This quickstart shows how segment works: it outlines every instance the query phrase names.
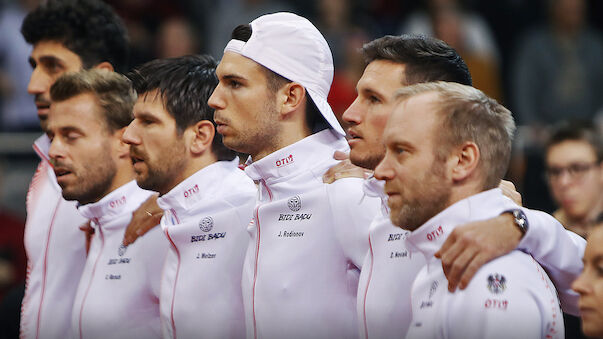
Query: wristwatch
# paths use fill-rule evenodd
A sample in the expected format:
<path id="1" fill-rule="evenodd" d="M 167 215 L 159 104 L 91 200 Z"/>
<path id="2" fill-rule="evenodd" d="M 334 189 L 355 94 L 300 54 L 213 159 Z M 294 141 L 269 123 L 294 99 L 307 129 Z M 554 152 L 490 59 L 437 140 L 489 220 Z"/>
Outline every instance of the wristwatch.
<path id="1" fill-rule="evenodd" d="M 528 231 L 529 225 L 527 218 L 527 217 L 524 212 L 520 209 L 510 209 L 500 213 L 502 214 L 507 213 L 511 213 L 514 219 L 514 224 L 518 227 L 522 234 L 522 237 Z"/>

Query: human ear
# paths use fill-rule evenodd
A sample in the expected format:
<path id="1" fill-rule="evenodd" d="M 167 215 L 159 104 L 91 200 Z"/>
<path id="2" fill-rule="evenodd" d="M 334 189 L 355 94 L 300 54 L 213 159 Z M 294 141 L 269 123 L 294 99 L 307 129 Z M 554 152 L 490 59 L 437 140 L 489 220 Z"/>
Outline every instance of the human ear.
<path id="1" fill-rule="evenodd" d="M 211 148 L 215 133 L 215 128 L 213 124 L 208 120 L 203 120 L 196 123 L 188 129 L 192 129 L 192 141 L 190 145 L 190 151 L 194 154 L 198 155 L 202 153 Z"/>
<path id="2" fill-rule="evenodd" d="M 480 156 L 480 151 L 478 146 L 473 142 L 468 141 L 456 148 L 456 150 L 450 159 L 451 176 L 454 182 L 462 181 L 471 176 L 475 171 L 479 162 Z"/>

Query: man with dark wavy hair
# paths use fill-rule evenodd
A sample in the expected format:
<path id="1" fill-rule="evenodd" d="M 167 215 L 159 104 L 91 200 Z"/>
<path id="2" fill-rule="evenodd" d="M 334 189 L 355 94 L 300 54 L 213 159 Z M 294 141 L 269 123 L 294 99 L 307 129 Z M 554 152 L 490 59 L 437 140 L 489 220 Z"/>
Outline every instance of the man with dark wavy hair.
<path id="1" fill-rule="evenodd" d="M 213 122 L 213 110 L 207 104 L 208 99 L 218 82 L 215 72 L 216 62 L 211 56 L 201 55 L 151 61 L 138 67 L 128 75 L 139 97 L 134 107 L 134 120 L 123 134 L 123 141 L 130 145 L 130 153 L 139 187 L 159 192 L 158 204 L 165 212 L 160 224 L 167 241 L 171 244 L 165 263 L 161 284 L 160 303 L 163 338 L 244 338 L 245 324 L 241 286 L 243 261 L 249 240 L 247 228 L 253 212 L 257 191 L 254 182 L 240 169 L 234 152 L 224 146 Z"/>
<path id="2" fill-rule="evenodd" d="M 25 246 L 28 258 L 28 273 L 21 319 L 21 338 L 68 338 L 73 300 L 86 258 L 84 233 L 77 228 L 86 221 L 77 211 L 75 202 L 63 199 L 48 156 L 50 141 L 44 134 L 33 145 L 41 160 L 30 185 L 27 197 L 27 218 L 25 234 Z M 110 7 L 101 1 L 87 0 L 50 0 L 28 14 L 23 23 L 21 31 L 26 41 L 34 46 L 29 60 L 33 70 L 28 87 L 28 92 L 35 96 L 35 102 L 42 129 L 46 131 L 48 114 L 50 107 L 50 88 L 57 78 L 65 72 L 91 68 L 102 68 L 110 70 L 124 71 L 127 67 L 128 50 L 126 30 L 120 19 Z"/>

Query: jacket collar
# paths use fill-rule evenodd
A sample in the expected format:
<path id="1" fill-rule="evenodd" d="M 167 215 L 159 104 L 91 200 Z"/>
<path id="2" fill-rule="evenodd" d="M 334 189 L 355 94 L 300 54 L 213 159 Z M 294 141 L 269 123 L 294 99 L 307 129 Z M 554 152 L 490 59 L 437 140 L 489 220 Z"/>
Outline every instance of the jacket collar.
<path id="1" fill-rule="evenodd" d="M 507 209 L 517 207 L 511 200 L 503 196 L 502 191 L 498 188 L 479 193 L 457 202 L 430 219 L 424 224 L 412 232 L 407 239 L 410 250 L 422 252 L 428 262 L 433 260 L 433 256 L 441 247 L 446 239 L 455 228 L 463 224 L 473 221 L 495 217 Z"/>
<path id="2" fill-rule="evenodd" d="M 248 161 L 248 165 L 245 169 L 246 174 L 254 180 L 262 180 L 273 183 L 284 180 L 289 177 L 313 170 L 321 161 L 332 160 L 334 149 L 348 151 L 349 147 L 345 139 L 331 129 L 327 129 L 311 135 L 295 143 L 278 150 L 272 153 L 256 162 Z"/>
<path id="3" fill-rule="evenodd" d="M 99 224 L 104 225 L 108 223 L 116 218 L 134 211 L 153 193 L 142 189 L 133 180 L 111 192 L 97 202 L 78 206 L 78 210 L 82 216 L 88 219 L 97 220 Z"/>
<path id="4" fill-rule="evenodd" d="M 187 215 L 187 211 L 204 199 L 213 196 L 219 191 L 223 189 L 222 180 L 228 171 L 238 170 L 237 166 L 239 161 L 238 157 L 231 161 L 218 161 L 196 172 L 184 180 L 167 193 L 158 198 L 157 202 L 160 208 L 165 211 L 172 209 L 180 216 Z"/>
<path id="5" fill-rule="evenodd" d="M 46 161 L 49 161 L 49 149 L 51 141 L 50 141 L 49 137 L 45 134 L 43 134 L 34 141 L 33 148 L 40 158 Z"/>

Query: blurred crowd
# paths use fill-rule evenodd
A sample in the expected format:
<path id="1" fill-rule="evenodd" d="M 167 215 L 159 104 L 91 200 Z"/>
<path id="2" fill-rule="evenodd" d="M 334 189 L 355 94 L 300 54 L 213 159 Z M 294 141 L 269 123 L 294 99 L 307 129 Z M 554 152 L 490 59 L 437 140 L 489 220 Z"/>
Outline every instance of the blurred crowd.
<path id="1" fill-rule="evenodd" d="M 339 118 L 356 97 L 355 86 L 365 67 L 358 49 L 366 42 L 387 34 L 419 33 L 437 37 L 454 47 L 466 62 L 473 77 L 474 85 L 512 110 L 519 127 L 512 162 L 507 176 L 522 194 L 524 206 L 549 212 L 565 224 L 575 225 L 575 231 L 585 237 L 589 226 L 603 210 L 603 180 L 600 138 L 603 130 L 603 1 L 591 0 L 501 0 L 497 1 L 451 0 L 398 1 L 392 0 L 317 0 L 311 1 L 275 0 L 107 0 L 124 20 L 128 29 L 131 46 L 130 67 L 136 66 L 153 59 L 207 52 L 219 59 L 235 24 L 248 22 L 265 13 L 291 11 L 309 18 L 325 36 L 333 53 L 336 72 L 328 101 Z M 26 92 L 31 69 L 28 59 L 31 49 L 19 33 L 23 17 L 39 4 L 39 0 L 3 0 L 0 7 L 0 132 L 40 131 L 32 96 Z M 25 261 L 20 233 L 14 231 L 23 221 L 0 210 L 0 301 L 8 287 L 24 278 Z M 17 261 L 14 267 L 4 264 Z"/>

